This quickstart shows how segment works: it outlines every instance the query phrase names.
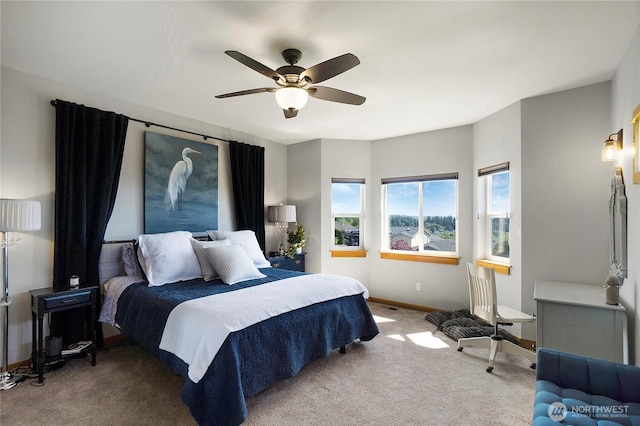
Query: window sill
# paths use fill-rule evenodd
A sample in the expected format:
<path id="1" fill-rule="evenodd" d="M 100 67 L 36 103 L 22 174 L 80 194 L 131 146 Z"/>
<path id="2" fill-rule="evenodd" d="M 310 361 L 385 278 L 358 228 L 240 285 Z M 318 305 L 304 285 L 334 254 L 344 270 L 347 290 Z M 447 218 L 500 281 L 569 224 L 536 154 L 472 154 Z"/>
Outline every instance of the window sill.
<path id="1" fill-rule="evenodd" d="M 379 256 L 383 259 L 401 260 L 410 261 L 423 262 L 443 264 L 454 265 L 458 265 L 460 257 L 448 256 L 438 256 L 420 255 L 400 253 L 381 252 Z"/>
<path id="2" fill-rule="evenodd" d="M 493 261 L 485 260 L 476 260 L 476 265 L 488 268 L 493 268 L 494 272 L 499 274 L 510 275 L 510 270 L 511 266 Z"/>
<path id="3" fill-rule="evenodd" d="M 331 256 L 334 257 L 366 257 L 366 250 L 331 250 Z"/>

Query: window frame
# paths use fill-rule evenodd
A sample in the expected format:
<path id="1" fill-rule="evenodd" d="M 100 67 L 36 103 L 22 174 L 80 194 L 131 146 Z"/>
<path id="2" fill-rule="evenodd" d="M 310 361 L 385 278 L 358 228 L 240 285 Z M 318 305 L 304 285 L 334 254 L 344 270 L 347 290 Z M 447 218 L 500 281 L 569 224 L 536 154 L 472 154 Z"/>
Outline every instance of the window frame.
<path id="1" fill-rule="evenodd" d="M 460 206 L 459 175 L 457 172 L 447 173 L 417 176 L 393 178 L 381 178 L 381 245 L 380 249 L 382 258 L 450 264 L 457 264 L 459 257 L 459 204 Z M 388 210 L 388 198 L 387 189 L 389 184 L 408 183 L 414 183 L 418 184 L 418 233 L 423 236 L 424 232 L 425 202 L 424 195 L 424 184 L 429 182 L 440 181 L 447 181 L 452 179 L 455 183 L 455 213 L 453 216 L 455 220 L 455 251 L 450 251 L 432 250 L 424 249 L 424 242 L 418 246 L 418 251 L 400 250 L 391 250 L 390 227 L 390 218 Z"/>
<path id="2" fill-rule="evenodd" d="M 483 222 L 484 232 L 484 254 L 483 258 L 489 261 L 497 264 L 509 266 L 511 261 L 510 252 L 508 257 L 494 255 L 492 243 L 493 241 L 493 227 L 492 220 L 497 219 L 511 219 L 511 204 L 512 194 L 511 175 L 509 165 L 509 161 L 484 168 L 478 170 L 478 178 L 485 178 L 486 201 L 485 199 L 486 206 L 483 213 L 485 217 Z M 493 179 L 495 176 L 504 173 L 509 173 L 509 201 L 506 212 L 495 212 L 492 210 L 493 206 Z M 511 243 L 510 234 L 509 236 L 509 247 Z"/>
<path id="3" fill-rule="evenodd" d="M 331 251 L 333 257 L 352 257 L 355 255 L 364 256 L 365 252 L 366 231 L 365 230 L 366 217 L 365 213 L 366 199 L 366 180 L 363 178 L 332 178 L 331 181 L 331 232 Z M 333 184 L 360 184 L 360 212 L 338 212 L 334 211 Z M 335 244 L 336 221 L 336 217 L 341 218 L 359 218 L 359 231 L 358 240 L 359 244 L 355 246 L 339 245 Z"/>

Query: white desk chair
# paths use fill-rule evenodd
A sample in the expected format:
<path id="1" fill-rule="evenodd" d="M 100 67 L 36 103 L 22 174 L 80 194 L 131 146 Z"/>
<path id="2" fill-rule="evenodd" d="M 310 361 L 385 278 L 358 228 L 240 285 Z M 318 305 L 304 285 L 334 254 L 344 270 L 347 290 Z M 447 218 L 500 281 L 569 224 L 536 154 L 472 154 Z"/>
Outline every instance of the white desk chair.
<path id="1" fill-rule="evenodd" d="M 516 323 L 535 322 L 535 317 L 508 307 L 497 304 L 494 269 L 486 268 L 468 263 L 468 278 L 470 294 L 470 312 L 494 326 L 496 331 L 490 336 L 464 338 L 458 339 L 458 351 L 462 351 L 465 346 L 489 349 L 489 365 L 485 371 L 491 372 L 497 352 L 502 352 L 527 358 L 531 363 L 531 368 L 535 369 L 536 357 L 535 353 L 500 337 L 498 327 L 500 325 L 512 325 Z"/>

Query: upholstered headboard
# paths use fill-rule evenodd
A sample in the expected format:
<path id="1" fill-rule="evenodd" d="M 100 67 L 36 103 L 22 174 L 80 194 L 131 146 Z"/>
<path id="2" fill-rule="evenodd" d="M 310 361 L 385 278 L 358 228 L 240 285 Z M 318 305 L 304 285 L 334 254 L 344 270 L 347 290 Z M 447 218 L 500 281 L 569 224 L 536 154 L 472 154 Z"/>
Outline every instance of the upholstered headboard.
<path id="1" fill-rule="evenodd" d="M 126 275 L 122 260 L 122 247 L 124 244 L 133 242 L 136 240 L 107 241 L 103 244 L 99 262 L 99 281 L 101 288 L 110 279 L 117 276 L 122 276 Z M 194 237 L 195 239 L 204 241 L 208 240 L 208 235 Z"/>
<path id="2" fill-rule="evenodd" d="M 119 242 L 108 242 L 103 244 L 99 262 L 99 282 L 101 287 L 110 279 L 116 276 L 121 276 L 126 275 L 122 263 L 122 245 L 126 243 L 118 241 Z"/>

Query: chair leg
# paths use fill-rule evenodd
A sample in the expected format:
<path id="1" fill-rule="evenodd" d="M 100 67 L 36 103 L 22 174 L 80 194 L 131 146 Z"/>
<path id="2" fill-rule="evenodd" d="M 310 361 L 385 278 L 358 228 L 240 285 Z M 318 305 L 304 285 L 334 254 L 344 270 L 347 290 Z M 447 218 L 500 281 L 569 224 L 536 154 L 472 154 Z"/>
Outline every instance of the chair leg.
<path id="1" fill-rule="evenodd" d="M 536 357 L 536 353 L 513 343 L 508 341 L 505 341 L 501 351 L 512 355 L 521 356 L 529 360 L 531 364 L 531 368 L 535 370 Z"/>
<path id="2" fill-rule="evenodd" d="M 462 338 L 458 340 L 458 346 L 457 350 L 462 351 L 464 347 L 474 347 L 487 349 L 491 349 L 491 344 L 488 336 L 484 336 L 480 337 Z"/>
<path id="3" fill-rule="evenodd" d="M 489 364 L 485 372 L 491 373 L 493 369 L 493 366 L 497 352 L 501 350 L 502 337 L 500 337 L 498 324 L 497 321 L 494 325 L 494 333 L 490 336 L 491 342 L 491 346 L 489 358 Z"/>
<path id="4" fill-rule="evenodd" d="M 501 351 L 502 347 L 502 338 L 496 335 L 491 335 L 491 345 L 489 359 L 489 364 L 486 370 L 488 372 L 492 372 L 495 359 L 498 351 Z"/>
<path id="5" fill-rule="evenodd" d="M 498 352 L 502 352 L 527 358 L 531 363 L 530 368 L 535 369 L 536 367 L 536 353 L 524 348 L 509 341 L 503 340 L 501 337 L 494 334 L 490 337 L 486 336 L 469 338 L 462 338 L 458 340 L 458 347 L 457 349 L 460 353 L 464 347 L 473 347 L 487 349 L 489 350 L 489 363 L 486 369 L 487 372 L 492 372 L 494 366 L 494 362 Z"/>

